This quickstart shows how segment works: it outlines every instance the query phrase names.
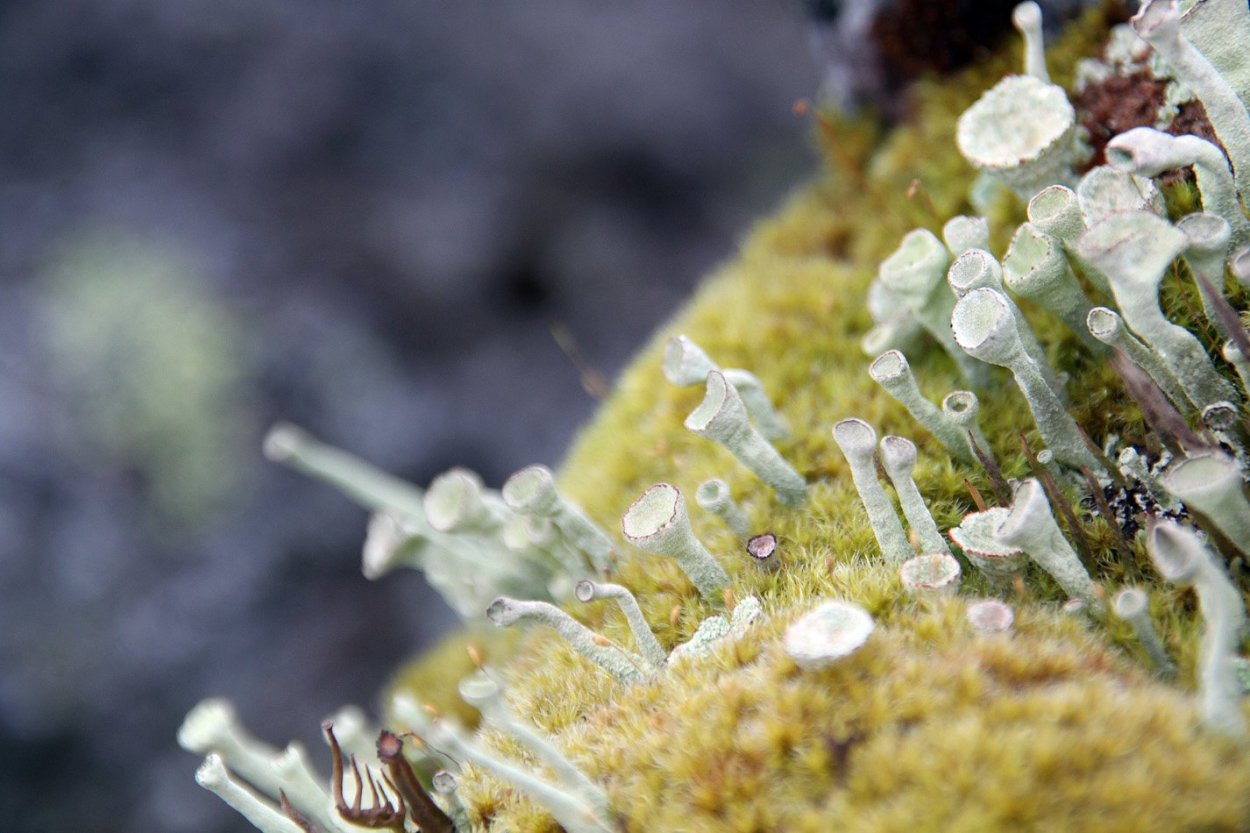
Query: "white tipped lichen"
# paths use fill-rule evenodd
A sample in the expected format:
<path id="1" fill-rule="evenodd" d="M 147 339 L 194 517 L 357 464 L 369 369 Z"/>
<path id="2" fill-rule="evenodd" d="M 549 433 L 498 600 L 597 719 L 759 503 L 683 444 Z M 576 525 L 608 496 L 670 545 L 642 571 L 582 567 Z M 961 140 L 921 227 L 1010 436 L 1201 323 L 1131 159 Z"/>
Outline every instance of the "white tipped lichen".
<path id="1" fill-rule="evenodd" d="M 1075 155 L 1076 113 L 1062 88 L 1030 75 L 1005 77 L 961 115 L 957 124 L 956 143 L 963 156 L 976 168 L 994 177 L 1026 200 L 1051 184 L 1072 184 L 1074 177 L 1071 170 Z"/>
<path id="2" fill-rule="evenodd" d="M 1192 456 L 1178 462 L 1161 476 L 1158 482 L 1168 492 L 1209 519 L 1232 544 L 1245 552 L 1250 550 L 1250 503 L 1244 494 L 1242 470 L 1233 459 L 1221 453 L 1211 453 Z"/>
<path id="3" fill-rule="evenodd" d="M 1162 676 L 1169 677 L 1175 676 L 1176 669 L 1155 629 L 1149 614 L 1149 597 L 1145 591 L 1137 588 L 1128 588 L 1117 593 L 1113 600 L 1112 609 L 1117 617 L 1129 623 L 1151 662 Z"/>
<path id="4" fill-rule="evenodd" d="M 1075 421 L 1066 411 L 1062 401 L 1046 380 L 1039 367 L 1024 349 L 1009 302 L 1002 293 L 989 289 L 977 289 L 958 301 L 951 319 L 952 329 L 959 345 L 970 354 L 983 361 L 1008 368 L 1012 373 L 1031 411 L 1042 438 L 1060 462 L 1075 467 L 1086 466 L 1097 472 L 1103 468 L 1085 445 Z"/>
<path id="5" fill-rule="evenodd" d="M 575 594 L 579 601 L 586 603 L 599 599 L 614 599 L 625 616 L 635 640 L 637 651 L 657 669 L 664 664 L 666 657 L 665 653 L 645 619 L 635 598 L 629 590 L 621 585 L 608 583 L 598 583 L 588 580 L 582 580 L 576 585 Z"/>
<path id="6" fill-rule="evenodd" d="M 720 371 L 737 391 L 756 426 L 765 439 L 775 441 L 787 438 L 790 432 L 785 420 L 776 411 L 761 382 L 754 374 L 740 368 L 720 369 L 701 348 L 686 336 L 678 335 L 668 340 L 664 354 L 663 369 L 666 377 L 671 383 L 684 387 L 703 383 L 711 371 Z"/>
<path id="7" fill-rule="evenodd" d="M 919 598 L 929 598 L 954 594 L 958 591 L 961 574 L 961 568 L 958 561 L 946 551 L 917 556 L 906 561 L 899 567 L 899 576 L 904 589 L 910 594 Z"/>
<path id="8" fill-rule="evenodd" d="M 966 613 L 966 618 L 970 626 L 979 633 L 991 634 L 996 633 L 1004 633 L 1010 631 L 1014 622 L 1014 611 L 1009 605 L 994 599 L 985 599 L 969 604 Z"/>
<path id="9" fill-rule="evenodd" d="M 1159 304 L 1159 287 L 1165 272 L 1186 247 L 1186 236 L 1165 220 L 1147 212 L 1133 211 L 1113 214 L 1083 234 L 1078 245 L 1083 257 L 1092 262 L 1109 277 L 1117 304 L 1126 323 L 1167 365 L 1192 402 L 1202 407 L 1213 402 L 1237 399 L 1233 387 L 1216 372 L 1200 341 L 1188 330 L 1171 322 L 1164 316 Z"/>
<path id="10" fill-rule="evenodd" d="M 523 620 L 535 621 L 555 629 L 577 653 L 606 671 L 623 684 L 641 681 L 650 668 L 642 658 L 625 651 L 583 625 L 561 609 L 547 602 L 518 600 L 499 596 L 486 611 L 487 618 L 498 627 L 509 627 Z"/>
<path id="11" fill-rule="evenodd" d="M 904 354 L 897 350 L 890 350 L 878 356 L 869 367 L 869 375 L 892 397 L 902 404 L 919 424 L 933 435 L 960 461 L 971 464 L 977 460 L 964 426 L 956 421 L 924 396 L 921 392 Z M 982 449 L 988 451 L 988 446 L 982 445 Z"/>
<path id="12" fill-rule="evenodd" d="M 745 538 L 749 535 L 750 523 L 746 515 L 733 499 L 729 486 L 725 481 L 718 479 L 710 479 L 701 483 L 695 493 L 696 503 L 703 509 L 720 517 L 739 538 Z"/>
<path id="13" fill-rule="evenodd" d="M 996 537 L 997 530 L 1011 512 L 1007 507 L 993 507 L 983 511 L 965 515 L 959 526 L 951 529 L 948 533 L 951 539 L 995 588 L 1005 588 L 1024 572 L 1027 559 L 1021 548 L 1007 544 Z"/>

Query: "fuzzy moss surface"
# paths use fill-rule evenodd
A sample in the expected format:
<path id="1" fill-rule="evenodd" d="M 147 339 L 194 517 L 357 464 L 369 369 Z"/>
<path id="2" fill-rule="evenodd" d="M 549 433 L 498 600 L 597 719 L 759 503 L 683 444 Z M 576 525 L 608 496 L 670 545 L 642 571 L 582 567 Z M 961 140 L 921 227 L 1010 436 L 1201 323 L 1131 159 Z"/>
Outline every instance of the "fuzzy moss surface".
<path id="1" fill-rule="evenodd" d="M 1038 570 L 1010 601 L 1018 615 L 1011 635 L 976 635 L 964 620 L 967 603 L 991 592 L 966 562 L 960 596 L 920 606 L 903 592 L 894 569 L 883 563 L 830 426 L 851 415 L 918 443 L 915 478 L 943 531 L 974 509 L 965 481 L 991 494 L 984 472 L 957 463 L 869 378 L 859 340 L 870 325 L 863 299 L 879 263 L 914 226 L 935 231 L 953 214 L 972 212 L 965 199 L 973 173 L 954 148 L 956 116 L 1020 60 L 1015 48 L 998 60 L 915 90 L 912 119 L 882 139 L 871 125 L 824 123 L 829 173 L 752 232 L 734 261 L 719 270 L 626 371 L 594 423 L 581 434 L 560 474 L 562 490 L 619 540 L 619 517 L 654 482 L 672 482 L 687 496 L 695 532 L 731 575 L 733 597 L 758 596 L 768 616 L 739 641 L 725 640 L 708 656 L 676 663 L 648 682 L 624 687 L 582 660 L 549 631 L 532 629 L 502 671 L 514 710 L 551 735 L 577 764 L 608 791 L 620 830 L 636 831 L 1250 831 L 1250 748 L 1202 732 L 1192 693 L 1199 626 L 1191 595 L 1159 583 L 1138 542 L 1132 560 L 1115 555 L 1110 529 L 1100 519 L 1083 524 L 1093 544 L 1087 567 L 1109 593 L 1130 582 L 1149 588 L 1157 624 L 1182 667 L 1178 685 L 1152 677 L 1123 622 L 1078 620 L 1057 611 L 1063 594 Z M 794 433 L 777 448 L 810 483 L 808 502 L 790 511 L 728 452 L 682 428 L 703 391 L 670 386 L 659 369 L 664 341 L 678 332 L 692 337 L 723 367 L 745 367 L 759 376 Z M 1084 351 L 1058 321 L 1035 309 L 1026 310 L 1054 365 L 1071 375 L 1072 414 L 1093 438 L 1140 442 L 1147 432 L 1108 363 Z M 620 545 L 616 580 L 632 589 L 665 648 L 684 642 L 718 606 L 703 602 L 675 563 Z M 859 651 L 823 671 L 801 671 L 781 650 L 780 637 L 791 620 L 828 597 L 855 601 L 874 615 L 878 629 Z M 468 766 L 461 787 L 476 829 L 530 833 L 559 829 L 546 813 L 516 791 Z M 982 425 L 1007 476 L 1028 476 L 1019 437 L 1041 446 L 1023 400 L 1003 371 L 982 397 Z M 757 530 L 778 536 L 780 570 L 760 573 L 721 521 L 695 508 L 693 491 L 710 476 L 725 479 Z M 1067 84 L 1076 58 L 1096 52 L 1105 24 L 1090 16 L 1049 52 L 1055 81 Z M 923 391 L 934 401 L 963 385 L 949 359 L 932 348 L 908 356 Z M 570 603 L 566 608 L 609 639 L 630 647 L 629 631 L 614 605 Z M 1001 255 L 1023 209 L 1006 199 L 991 219 L 995 252 Z M 1177 277 L 1165 289 L 1165 306 L 1180 320 L 1195 319 L 1196 299 Z M 499 751 L 542 769 L 505 737 L 488 730 L 484 738 Z M 429 700 L 438 686 L 409 676 L 400 685 Z M 442 663 L 443 686 L 456 684 L 450 665 Z"/>

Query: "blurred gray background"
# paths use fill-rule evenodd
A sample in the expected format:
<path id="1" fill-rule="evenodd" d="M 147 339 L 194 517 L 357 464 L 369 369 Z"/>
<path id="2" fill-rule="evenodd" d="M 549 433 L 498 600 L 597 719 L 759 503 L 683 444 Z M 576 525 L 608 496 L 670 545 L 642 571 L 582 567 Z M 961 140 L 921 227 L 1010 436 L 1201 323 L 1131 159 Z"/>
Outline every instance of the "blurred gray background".
<path id="1" fill-rule="evenodd" d="M 491 486 L 532 461 L 553 465 L 595 405 L 550 330 L 560 326 L 609 379 L 748 229 L 815 166 L 794 100 L 824 92 L 848 102 L 867 93 L 888 112 L 903 78 L 951 62 L 950 48 L 918 49 L 948 30 L 916 23 L 919 15 L 962 16 L 1001 32 L 1010 3 L 849 3 L 778 0 L 645 0 L 631 3 L 266 0 L 7 0 L 0 7 L 0 826 L 7 831 L 243 831 L 249 827 L 192 782 L 198 760 L 173 744 L 183 713 L 203 696 L 229 696 L 254 731 L 277 745 L 298 737 L 316 751 L 319 720 L 345 702 L 369 706 L 391 670 L 450 626 L 452 616 L 415 573 L 366 583 L 358 569 L 366 515 L 328 488 L 263 462 L 258 449 L 266 426 L 286 418 L 421 484 L 455 463 L 477 469 Z M 871 46 L 863 37 L 882 7 L 895 14 Z"/>

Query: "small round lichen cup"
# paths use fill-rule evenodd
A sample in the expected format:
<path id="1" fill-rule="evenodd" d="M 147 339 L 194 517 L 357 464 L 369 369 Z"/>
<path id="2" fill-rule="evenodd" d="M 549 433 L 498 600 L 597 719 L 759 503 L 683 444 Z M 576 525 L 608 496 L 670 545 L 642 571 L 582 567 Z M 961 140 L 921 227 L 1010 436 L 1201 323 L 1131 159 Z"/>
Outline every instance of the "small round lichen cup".
<path id="1" fill-rule="evenodd" d="M 1076 131 L 1076 113 L 1062 88 L 1031 76 L 1008 76 L 988 91 L 958 119 L 956 142 L 961 153 L 973 166 L 1003 182 L 1026 201 L 1045 187 L 1056 184 L 1074 184 L 1075 179 L 1071 171 Z"/>
<path id="2" fill-rule="evenodd" d="M 783 644 L 786 653 L 799 667 L 807 669 L 821 669 L 858 650 L 867 640 L 875 628 L 871 615 L 859 605 L 842 601 L 833 600 L 825 602 L 798 618 L 785 632 Z"/>
<path id="3" fill-rule="evenodd" d="M 502 489 L 502 497 L 511 509 L 528 514 L 547 515 L 554 511 L 559 501 L 553 474 L 547 467 L 540 465 L 532 465 L 517 472 L 506 481 Z"/>
<path id="4" fill-rule="evenodd" d="M 1005 544 L 996 537 L 995 532 L 1011 513 L 1007 507 L 994 507 L 981 512 L 970 513 L 961 520 L 960 525 L 949 530 L 948 536 L 995 588 L 1009 586 L 1025 569 L 1028 559 L 1021 549 Z"/>
<path id="5" fill-rule="evenodd" d="M 946 553 L 930 553 L 912 558 L 902 564 L 899 569 L 899 576 L 905 589 L 911 594 L 919 599 L 931 599 L 947 596 L 952 596 L 958 591 L 961 574 L 961 568 L 957 559 Z"/>
<path id="6" fill-rule="evenodd" d="M 969 604 L 966 613 L 966 619 L 975 632 L 984 634 L 1003 633 L 1010 631 L 1014 622 L 1014 611 L 1010 606 L 1001 601 L 994 599 L 984 599 Z"/>

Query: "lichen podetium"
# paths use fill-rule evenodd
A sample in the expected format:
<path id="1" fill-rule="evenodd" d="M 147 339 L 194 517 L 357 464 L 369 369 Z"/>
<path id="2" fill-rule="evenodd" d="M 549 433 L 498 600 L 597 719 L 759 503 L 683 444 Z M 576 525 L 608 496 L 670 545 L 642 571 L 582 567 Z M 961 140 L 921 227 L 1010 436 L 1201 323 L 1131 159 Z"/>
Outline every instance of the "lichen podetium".
<path id="1" fill-rule="evenodd" d="M 1020 124 L 976 142 L 981 175 L 956 150 L 956 123 L 984 91 L 1021 66 L 1018 41 L 991 62 L 914 88 L 912 117 L 885 134 L 868 120 L 823 113 L 816 120 L 828 170 L 757 230 L 635 360 L 538 502 L 464 483 L 465 532 L 441 533 L 422 514 L 420 488 L 401 489 L 332 456 L 300 466 L 348 488 L 389 520 L 370 550 L 427 570 L 462 604 L 495 593 L 493 621 L 512 624 L 516 596 L 561 607 L 585 628 L 545 605 L 519 638 L 466 615 L 467 631 L 399 673 L 385 698 L 387 726 L 426 740 L 408 745 L 418 769 L 451 771 L 432 779 L 450 825 L 461 831 L 975 831 L 1250 831 L 1250 757 L 1238 629 L 1249 584 L 1237 529 L 1250 518 L 1242 489 L 1244 427 L 1224 403 L 1194 402 L 1166 344 L 1197 344 L 1212 364 L 1212 385 L 1237 406 L 1245 391 L 1220 352 L 1250 354 L 1235 313 L 1247 301 L 1243 285 L 1195 286 L 1181 217 L 1199 210 L 1201 181 L 1180 171 L 1151 182 L 1110 166 L 1082 178 L 1091 149 L 1073 129 L 1071 147 L 1045 148 L 1005 174 L 1003 144 L 1022 141 Z M 931 250 L 956 215 L 983 215 L 1000 257 L 1016 237 L 1006 288 L 980 285 L 985 304 L 933 301 L 961 316 L 955 338 L 988 339 L 1030 328 L 1041 348 L 1015 350 L 1011 372 L 958 357 L 918 326 L 914 296 L 889 304 L 890 291 L 935 293 L 899 242 L 919 228 Z M 882 552 L 831 426 L 854 417 L 891 443 L 915 442 L 914 482 L 929 512 L 909 492 L 907 521 L 924 528 L 892 546 L 913 557 L 934 552 L 930 518 L 945 535 L 980 509 L 976 560 L 965 554 L 973 521 L 951 538 L 962 569 L 944 575 L 942 592 L 920 592 Z M 1029 83 L 1051 97 L 1063 86 L 1076 109 L 1051 108 L 1089 130 L 1091 87 L 1133 72 L 1151 72 L 1160 116 L 1193 102 L 1179 83 L 1192 68 L 1149 62 L 1146 47 L 1120 28 L 1101 61 L 1081 63 L 1108 40 L 1108 17 L 1090 12 L 1051 47 L 1039 71 L 1036 22 L 1026 8 Z M 788 431 L 748 440 L 757 460 L 777 454 L 807 483 L 785 501 L 728 448 L 683 427 L 708 391 L 666 382 L 663 355 L 674 343 L 702 350 L 718 394 L 733 399 L 734 378 L 763 387 Z M 689 500 L 688 526 L 720 568 L 697 573 L 702 595 L 677 560 L 630 547 L 619 520 L 644 493 L 674 496 L 646 517 L 647 530 L 686 524 L 682 500 L 712 478 L 747 518 L 747 534 Z M 972 386 L 983 434 L 943 445 L 867 372 L 873 357 L 898 348 L 926 400 Z M 1166 238 L 1188 254 L 1167 253 L 1159 303 L 1122 297 L 1123 323 L 1111 313 L 1126 257 L 1142 269 L 1152 256 L 1124 248 L 1157 225 L 1152 251 Z M 1205 22 L 1188 30 L 1235 91 L 1219 99 L 1225 143 L 1238 143 L 1230 102 L 1246 99 L 1250 44 L 1229 52 Z M 1057 312 L 1044 300 L 999 301 L 1042 259 L 1066 290 Z M 457 724 L 475 717 L 452 693 L 470 672 L 497 712 L 475 735 Z M 981 574 L 992 552 L 1062 551 L 1062 565 L 1047 561 Z M 1090 314 L 1090 328 L 1130 338 L 1141 367 L 1075 328 Z M 183 741 L 202 755 L 240 746 L 197 725 Z M 1250 14 L 1242 0 L 1210 0 L 1207 10 L 1250 32 Z M 760 569 L 742 541 L 769 534 L 769 569 Z M 1140 26 L 1166 30 L 1173 10 L 1155 0 Z M 361 746 L 359 760 L 387 798 L 380 762 Z M 518 559 L 525 569 L 494 570 L 491 559 Z M 477 560 L 457 574 L 454 556 L 464 549 Z M 1062 146 L 1068 126 L 1038 129 Z M 605 563 L 598 530 L 607 530 L 614 549 Z M 1185 483 L 1203 465 L 1222 475 Z M 244 769 L 265 754 L 248 745 Z M 288 829 L 268 813 L 264 829 Z"/>

